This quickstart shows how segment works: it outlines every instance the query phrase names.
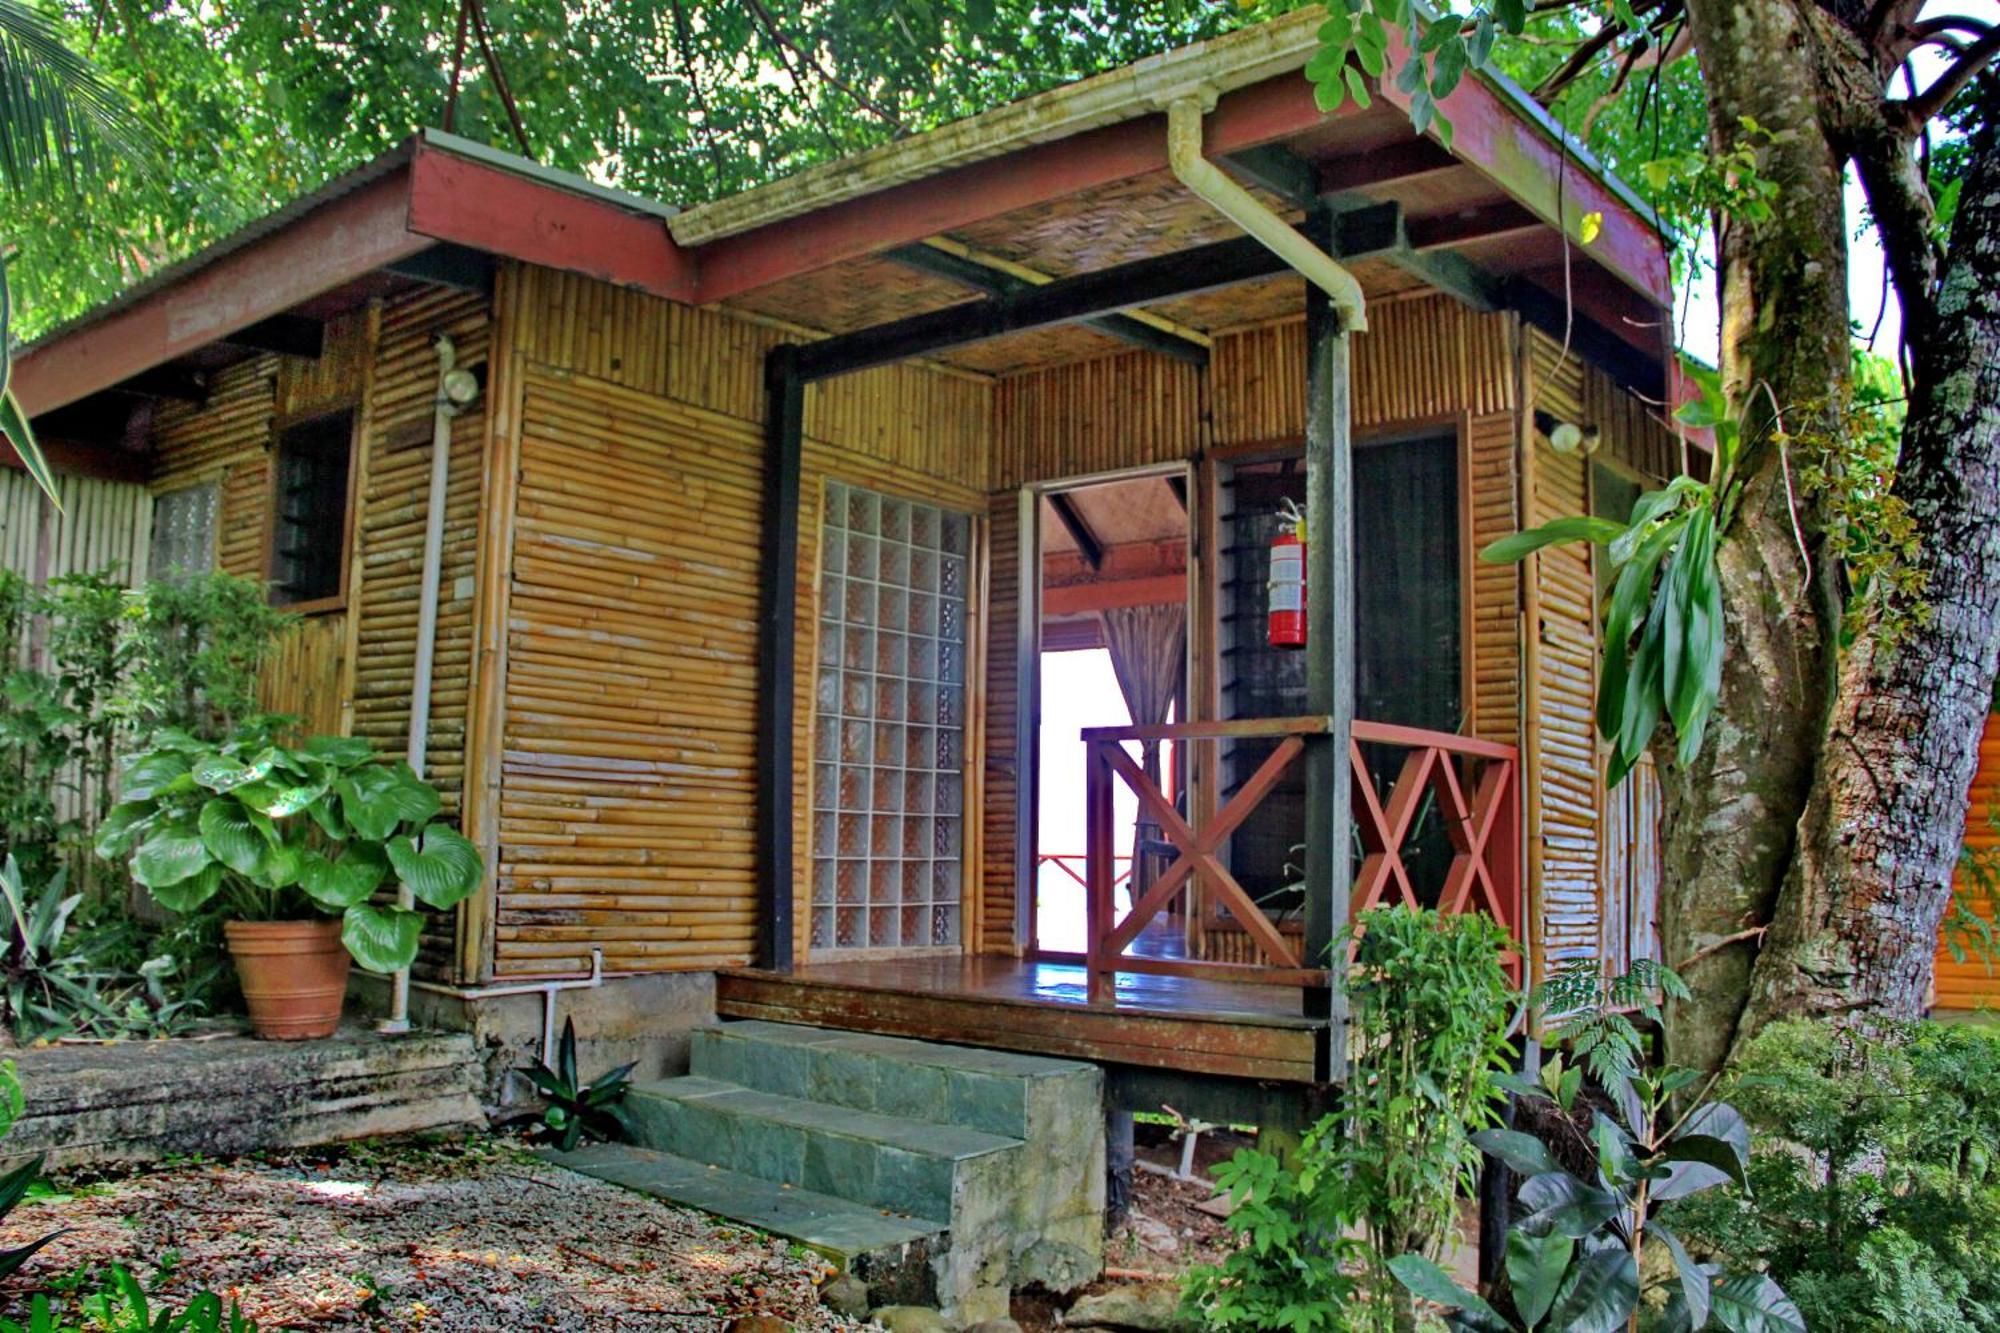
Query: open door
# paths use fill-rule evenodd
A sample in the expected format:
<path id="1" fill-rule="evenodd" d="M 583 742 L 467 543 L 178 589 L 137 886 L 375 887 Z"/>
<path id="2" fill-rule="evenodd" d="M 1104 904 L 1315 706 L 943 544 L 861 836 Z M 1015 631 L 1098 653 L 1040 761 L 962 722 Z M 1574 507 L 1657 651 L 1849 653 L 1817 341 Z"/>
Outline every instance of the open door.
<path id="1" fill-rule="evenodd" d="M 1034 508 L 1040 606 L 1034 645 L 1035 737 L 1031 835 L 1034 854 L 1027 945 L 1041 956 L 1080 955 L 1085 947 L 1084 749 L 1079 734 L 1086 728 L 1183 720 L 1188 708 L 1191 534 L 1186 470 L 1177 467 L 1041 489 Z M 1135 797 L 1121 789 L 1115 807 L 1120 846 L 1117 893 L 1126 904 L 1166 863 L 1160 830 L 1140 818 Z M 1131 753 L 1185 809 L 1185 767 L 1171 745 L 1131 745 Z M 1181 948 L 1181 933 L 1164 923 L 1151 947 L 1170 952 Z"/>

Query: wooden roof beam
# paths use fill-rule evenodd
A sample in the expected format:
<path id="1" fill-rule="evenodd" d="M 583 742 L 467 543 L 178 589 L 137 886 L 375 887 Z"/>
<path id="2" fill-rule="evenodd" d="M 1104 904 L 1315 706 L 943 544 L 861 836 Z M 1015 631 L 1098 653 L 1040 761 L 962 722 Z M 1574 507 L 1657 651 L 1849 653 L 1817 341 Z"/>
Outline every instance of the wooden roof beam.
<path id="1" fill-rule="evenodd" d="M 924 242 L 889 251 L 887 257 L 907 267 L 966 286 L 990 296 L 1005 296 L 1055 280 L 1043 274 L 1039 281 L 998 267 L 966 253 Z M 1156 323 L 1124 312 L 1087 317 L 1080 322 L 1121 341 L 1198 366 L 1205 366 L 1209 358 L 1208 344 Z"/>
<path id="2" fill-rule="evenodd" d="M 163 365 L 136 374 L 109 388 L 106 392 L 129 397 L 166 399 L 200 406 L 206 402 L 208 389 L 206 378 L 202 373 L 171 365 Z"/>
<path id="3" fill-rule="evenodd" d="M 425 283 L 483 296 L 490 296 L 494 288 L 496 262 L 490 253 L 449 242 L 442 242 L 386 266 L 388 272 Z"/>
<path id="4" fill-rule="evenodd" d="M 265 319 L 233 332 L 218 340 L 236 346 L 303 359 L 316 359 L 322 354 L 324 346 L 324 324 L 318 320 L 291 314 L 280 314 Z"/>
<path id="5" fill-rule="evenodd" d="M 1051 509 L 1075 544 L 1084 562 L 1094 571 L 1102 570 L 1105 552 L 1104 546 L 1067 493 L 1053 492 L 1046 496 Z"/>

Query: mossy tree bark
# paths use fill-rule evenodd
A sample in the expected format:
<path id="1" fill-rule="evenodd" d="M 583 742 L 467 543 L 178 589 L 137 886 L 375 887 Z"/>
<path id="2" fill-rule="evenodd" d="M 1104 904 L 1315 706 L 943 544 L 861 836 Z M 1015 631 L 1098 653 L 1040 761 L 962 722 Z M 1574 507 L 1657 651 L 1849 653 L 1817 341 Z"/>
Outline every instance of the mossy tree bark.
<path id="1" fill-rule="evenodd" d="M 1922 1012 L 1965 817 L 1965 800 L 2000 649 L 2000 164 L 1991 133 L 1981 134 L 1941 280 L 1928 190 L 1915 161 L 1916 136 L 1941 105 L 1936 98 L 1888 101 L 1887 88 L 1916 36 L 1916 4 L 1864 7 L 1799 0 L 1687 0 L 1718 155 L 1751 141 L 1779 192 L 1775 218 L 1756 227 L 1720 218 L 1723 380 L 1743 428 L 1742 495 L 1719 555 L 1730 643 L 1716 719 L 1704 748 L 1691 765 L 1662 764 L 1667 798 L 1663 947 L 1695 993 L 1670 1016 L 1669 1051 L 1675 1062 L 1714 1070 L 1740 1041 L 1782 1015 Z M 1919 528 L 1922 589 L 1881 619 L 1899 638 L 1872 631 L 1841 647 L 1845 575 L 1825 536 L 1821 498 L 1802 490 L 1784 442 L 1808 437 L 1839 450 L 1846 430 L 1850 349 L 1843 172 L 1852 161 L 1867 189 L 1904 310 L 1914 383 L 1894 490 Z M 1991 40 L 1963 54 L 1964 87 L 1992 57 Z"/>

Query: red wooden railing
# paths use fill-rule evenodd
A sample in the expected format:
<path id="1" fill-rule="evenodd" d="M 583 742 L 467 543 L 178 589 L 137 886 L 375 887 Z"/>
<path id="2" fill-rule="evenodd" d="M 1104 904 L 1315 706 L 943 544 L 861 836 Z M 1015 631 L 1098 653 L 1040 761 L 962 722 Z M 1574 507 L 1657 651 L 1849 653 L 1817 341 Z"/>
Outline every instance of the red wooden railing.
<path id="1" fill-rule="evenodd" d="M 1329 974 L 1300 957 L 1300 949 L 1243 889 L 1222 860 L 1229 838 L 1272 791 L 1312 738 L 1329 732 L 1329 718 L 1305 717 L 1086 729 L 1086 822 L 1087 963 L 1092 1000 L 1110 997 L 1116 972 L 1143 972 L 1304 987 L 1325 986 Z M 1357 720 L 1352 727 L 1352 808 L 1363 856 L 1349 897 L 1352 914 L 1395 900 L 1416 906 L 1417 896 L 1404 853 L 1428 794 L 1432 796 L 1454 854 L 1437 902 L 1443 912 L 1485 911 L 1518 939 L 1521 919 L 1521 833 L 1517 750 L 1512 746 L 1451 734 Z M 1276 739 L 1275 749 L 1219 811 L 1196 827 L 1183 816 L 1123 746 L 1129 741 L 1208 741 Z M 1197 875 L 1222 911 L 1246 934 L 1262 961 L 1250 964 L 1130 955 L 1127 950 Z M 1117 911 L 1113 783 L 1124 780 L 1177 855 L 1121 918 Z M 1361 752 L 1363 744 L 1403 750 L 1403 764 L 1385 800 L 1379 796 Z M 1518 982 L 1521 954 L 1515 948 L 1504 959 Z"/>

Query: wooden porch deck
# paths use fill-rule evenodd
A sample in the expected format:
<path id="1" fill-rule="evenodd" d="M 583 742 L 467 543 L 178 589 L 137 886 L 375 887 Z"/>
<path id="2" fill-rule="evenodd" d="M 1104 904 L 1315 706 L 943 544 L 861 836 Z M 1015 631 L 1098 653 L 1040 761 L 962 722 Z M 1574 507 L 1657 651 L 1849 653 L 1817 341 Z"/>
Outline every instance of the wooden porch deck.
<path id="1" fill-rule="evenodd" d="M 750 969 L 725 970 L 717 977 L 717 1012 L 726 1018 L 749 1018 L 870 1032 L 1195 1074 L 1295 1083 L 1315 1082 L 1316 1060 L 1329 1023 L 1303 1014 L 1303 993 L 1296 988 L 1139 973 L 1119 973 L 1112 1001 L 1090 1004 L 1087 970 L 1081 964 L 1017 959 L 1001 956 L 943 956 L 806 965 L 788 973 Z"/>

